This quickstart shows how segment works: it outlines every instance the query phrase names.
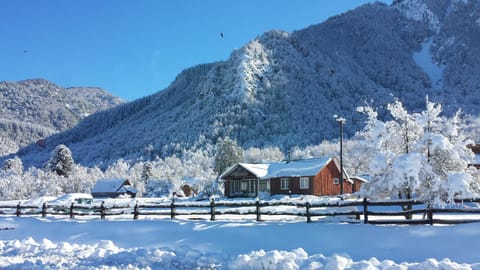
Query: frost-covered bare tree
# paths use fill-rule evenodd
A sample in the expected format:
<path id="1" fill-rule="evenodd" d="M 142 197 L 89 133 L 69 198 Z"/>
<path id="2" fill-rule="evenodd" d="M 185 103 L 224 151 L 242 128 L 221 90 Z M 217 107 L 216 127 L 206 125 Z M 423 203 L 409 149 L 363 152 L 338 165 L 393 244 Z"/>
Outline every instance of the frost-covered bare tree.
<path id="1" fill-rule="evenodd" d="M 277 147 L 271 147 L 261 148 L 251 147 L 244 151 L 244 161 L 248 163 L 260 163 L 274 161 L 280 161 L 286 158 L 285 157 L 285 156 L 281 150 Z"/>
<path id="2" fill-rule="evenodd" d="M 456 196 L 471 196 L 477 194 L 480 190 L 480 182 L 467 166 L 468 161 L 472 159 L 473 154 L 466 146 L 472 141 L 463 133 L 464 127 L 455 126 L 455 137 L 451 138 L 452 123 L 458 125 L 457 121 L 441 116 L 441 105 L 430 102 L 427 97 L 426 108 L 422 113 L 407 113 L 398 101 L 388 107 L 393 119 L 385 122 L 375 119 L 376 115 L 370 107 L 365 110 L 369 115 L 369 121 L 364 130 L 357 135 L 357 139 L 364 140 L 365 149 L 362 153 L 369 153 L 365 157 L 370 161 L 368 171 L 372 181 L 364 186 L 363 192 L 370 196 L 384 196 L 409 198 L 413 196 L 433 202 L 443 202 L 450 201 Z M 408 119 L 409 123 L 403 119 Z"/>

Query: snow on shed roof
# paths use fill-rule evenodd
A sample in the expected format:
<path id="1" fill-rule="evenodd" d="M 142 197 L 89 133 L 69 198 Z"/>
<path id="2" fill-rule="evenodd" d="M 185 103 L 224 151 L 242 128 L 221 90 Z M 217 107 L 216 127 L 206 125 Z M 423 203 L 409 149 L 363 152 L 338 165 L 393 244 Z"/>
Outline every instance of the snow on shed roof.
<path id="1" fill-rule="evenodd" d="M 329 163 L 333 159 L 329 157 L 325 157 L 323 158 L 316 158 L 300 160 L 264 163 L 260 164 L 238 163 L 239 166 L 241 166 L 257 177 L 261 179 L 265 179 L 281 177 L 286 176 L 311 176 L 315 175 Z M 233 166 L 224 173 L 222 177 L 227 175 L 237 167 Z"/>
<path id="2" fill-rule="evenodd" d="M 113 192 L 117 192 L 125 183 L 130 184 L 128 180 L 124 179 L 98 179 L 92 190 L 92 193 Z"/>
<path id="3" fill-rule="evenodd" d="M 352 180 L 357 180 L 362 182 L 367 183 L 370 181 L 371 181 L 371 177 L 368 175 L 364 175 L 362 176 L 353 176 L 349 178 Z"/>

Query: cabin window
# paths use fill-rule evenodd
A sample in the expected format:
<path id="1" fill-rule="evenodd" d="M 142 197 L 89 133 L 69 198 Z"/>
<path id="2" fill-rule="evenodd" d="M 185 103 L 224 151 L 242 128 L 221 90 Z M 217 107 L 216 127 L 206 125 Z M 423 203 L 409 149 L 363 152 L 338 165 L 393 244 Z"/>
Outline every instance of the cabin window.
<path id="1" fill-rule="evenodd" d="M 259 192 L 265 192 L 269 193 L 270 191 L 270 185 L 269 180 L 260 180 L 259 183 Z"/>
<path id="2" fill-rule="evenodd" d="M 248 193 L 250 193 L 251 194 L 256 192 L 256 181 L 254 180 L 249 180 L 249 186 Z"/>
<path id="3" fill-rule="evenodd" d="M 289 190 L 289 178 L 281 178 L 281 190 Z"/>
<path id="4" fill-rule="evenodd" d="M 333 184 L 338 185 L 339 183 L 339 178 L 333 178 Z"/>
<path id="5" fill-rule="evenodd" d="M 256 191 L 256 181 L 253 179 L 247 179 L 241 181 L 241 192 L 244 194 L 254 194 Z"/>
<path id="6" fill-rule="evenodd" d="M 256 180 L 254 179 L 247 179 L 243 180 L 235 180 L 229 181 L 230 183 L 230 196 L 238 196 L 255 194 L 256 192 Z"/>
<path id="7" fill-rule="evenodd" d="M 300 189 L 309 189 L 309 177 L 300 177 Z"/>

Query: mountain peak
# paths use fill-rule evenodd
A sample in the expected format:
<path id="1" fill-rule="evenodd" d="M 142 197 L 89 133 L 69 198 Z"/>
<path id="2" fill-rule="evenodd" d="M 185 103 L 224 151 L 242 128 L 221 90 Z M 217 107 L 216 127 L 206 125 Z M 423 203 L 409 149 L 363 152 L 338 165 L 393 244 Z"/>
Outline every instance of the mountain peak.
<path id="1" fill-rule="evenodd" d="M 266 76 L 265 75 L 271 71 L 271 52 L 266 49 L 259 39 L 255 39 L 242 48 L 240 54 L 237 59 L 237 68 L 238 70 L 237 75 L 239 82 L 239 90 L 241 95 L 245 97 L 247 102 L 251 102 L 255 100 L 255 97 L 259 89 L 270 86 L 270 82 L 265 82 L 265 86 L 263 80 Z"/>
<path id="2" fill-rule="evenodd" d="M 400 11 L 401 14 L 410 19 L 427 24 L 429 27 L 429 29 L 437 33 L 440 31 L 441 23 L 439 17 L 444 16 L 441 12 L 445 9 L 441 7 L 450 0 L 395 0 L 393 3 L 394 8 Z"/>
<path id="3" fill-rule="evenodd" d="M 480 100 L 480 50 L 478 44 L 480 29 L 476 22 L 479 12 L 471 13 L 471 2 L 440 0 L 398 0 L 391 6 L 380 4 L 369 4 L 330 19 L 323 23 L 290 33 L 275 30 L 267 32 L 232 53 L 228 60 L 189 68 L 182 72 L 168 88 L 156 94 L 87 117 L 75 127 L 46 139 L 55 142 L 41 150 L 33 144 L 19 152 L 24 164 L 44 164 L 56 145 L 61 143 L 69 146 L 77 162 L 88 165 L 109 164 L 120 158 L 132 160 L 142 157 L 146 145 L 153 149 L 149 155 L 163 157 L 181 152 L 184 148 L 205 146 L 227 136 L 236 140 L 243 148 L 274 146 L 284 150 L 297 146 L 315 145 L 324 140 L 338 137 L 338 124 L 331 115 L 337 114 L 348 120 L 345 135 L 352 135 L 364 126 L 365 117 L 356 112 L 355 107 L 366 105 L 379 108 L 380 117 L 387 115 L 382 107 L 398 97 L 410 112 L 424 110 L 426 94 L 431 100 L 445 105 L 444 114 L 449 115 L 461 108 L 463 112 L 478 115 Z M 419 58 L 439 66 L 442 83 L 436 87 L 428 69 L 429 65 L 421 65 Z"/>
<path id="4" fill-rule="evenodd" d="M 17 83 L 20 85 L 28 86 L 32 87 L 49 88 L 60 88 L 59 86 L 52 82 L 43 78 L 35 78 L 31 79 L 27 79 L 16 82 Z"/>

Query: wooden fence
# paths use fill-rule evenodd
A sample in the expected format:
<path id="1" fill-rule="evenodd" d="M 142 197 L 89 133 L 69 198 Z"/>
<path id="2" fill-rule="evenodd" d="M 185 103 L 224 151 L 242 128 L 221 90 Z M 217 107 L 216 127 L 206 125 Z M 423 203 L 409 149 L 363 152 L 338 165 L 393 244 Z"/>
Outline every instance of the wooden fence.
<path id="1" fill-rule="evenodd" d="M 327 217 L 343 217 L 342 222 L 360 222 L 371 224 L 452 224 L 475 222 L 480 222 L 480 208 L 477 204 L 480 199 L 466 199 L 457 201 L 448 207 L 434 207 L 422 201 L 414 200 L 389 200 L 381 201 L 365 199 L 361 200 L 340 200 L 333 202 L 275 201 L 252 200 L 238 201 L 217 201 L 213 200 L 200 202 L 184 201 L 178 201 L 174 199 L 169 202 L 157 203 L 144 203 L 138 202 L 133 206 L 128 204 L 120 205 L 106 205 L 104 201 L 99 205 L 77 205 L 73 203 L 69 206 L 50 205 L 45 202 L 42 207 L 17 204 L 18 205 L 0 205 L 0 215 L 13 215 L 18 217 L 27 215 L 56 216 L 67 216 L 71 218 L 78 216 L 98 216 L 103 219 L 108 216 L 129 215 L 135 220 L 142 216 L 162 217 L 174 219 L 180 216 L 184 216 L 188 219 L 208 219 L 213 221 L 226 216 L 238 216 L 242 219 L 255 219 L 256 221 L 271 220 L 275 217 L 284 218 L 288 216 L 304 217 L 308 223 Z"/>

